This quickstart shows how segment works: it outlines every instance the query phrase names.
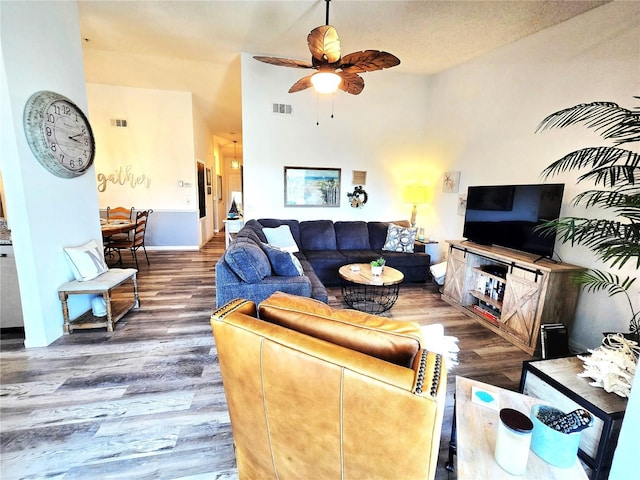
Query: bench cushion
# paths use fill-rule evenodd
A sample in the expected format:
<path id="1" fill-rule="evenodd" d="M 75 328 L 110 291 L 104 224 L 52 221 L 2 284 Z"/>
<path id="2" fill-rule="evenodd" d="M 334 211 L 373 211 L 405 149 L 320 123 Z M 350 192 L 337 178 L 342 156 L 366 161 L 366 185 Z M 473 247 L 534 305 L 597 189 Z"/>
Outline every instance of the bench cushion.
<path id="1" fill-rule="evenodd" d="M 67 292 L 71 293 L 80 292 L 95 293 L 108 291 L 110 289 L 114 288 L 135 275 L 138 271 L 132 268 L 122 269 L 115 269 L 110 269 L 94 279 L 80 282 L 78 281 L 73 281 L 65 283 L 58 288 L 58 292 Z"/>

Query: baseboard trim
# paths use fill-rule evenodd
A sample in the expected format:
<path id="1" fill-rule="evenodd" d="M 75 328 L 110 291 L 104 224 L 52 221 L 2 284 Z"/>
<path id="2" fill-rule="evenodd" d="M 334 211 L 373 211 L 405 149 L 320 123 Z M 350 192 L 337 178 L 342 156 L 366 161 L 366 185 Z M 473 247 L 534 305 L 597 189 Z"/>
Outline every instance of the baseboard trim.
<path id="1" fill-rule="evenodd" d="M 197 245 L 179 246 L 151 246 L 147 245 L 146 248 L 147 250 L 152 251 L 180 250 L 183 251 L 196 251 L 200 249 Z"/>

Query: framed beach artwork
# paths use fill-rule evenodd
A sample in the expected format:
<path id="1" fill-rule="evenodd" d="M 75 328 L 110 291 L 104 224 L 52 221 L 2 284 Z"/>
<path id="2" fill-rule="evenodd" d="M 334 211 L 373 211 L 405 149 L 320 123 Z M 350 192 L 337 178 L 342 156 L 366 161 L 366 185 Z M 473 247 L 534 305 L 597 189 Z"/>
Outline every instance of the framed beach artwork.
<path id="1" fill-rule="evenodd" d="M 331 168 L 326 168 L 296 167 L 284 166 L 284 207 L 340 207 L 340 193 L 341 169 Z"/>

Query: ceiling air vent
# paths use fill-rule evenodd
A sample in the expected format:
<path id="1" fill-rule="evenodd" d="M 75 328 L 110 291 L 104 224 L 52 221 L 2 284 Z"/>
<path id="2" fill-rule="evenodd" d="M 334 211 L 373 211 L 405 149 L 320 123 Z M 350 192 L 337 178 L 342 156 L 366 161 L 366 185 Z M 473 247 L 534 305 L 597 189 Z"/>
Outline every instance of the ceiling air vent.
<path id="1" fill-rule="evenodd" d="M 127 120 L 123 119 L 111 119 L 111 126 L 114 127 L 122 127 L 126 128 L 127 126 Z"/>
<path id="2" fill-rule="evenodd" d="M 289 104 L 273 103 L 272 109 L 272 113 L 274 114 L 283 115 L 292 115 L 292 106 Z"/>

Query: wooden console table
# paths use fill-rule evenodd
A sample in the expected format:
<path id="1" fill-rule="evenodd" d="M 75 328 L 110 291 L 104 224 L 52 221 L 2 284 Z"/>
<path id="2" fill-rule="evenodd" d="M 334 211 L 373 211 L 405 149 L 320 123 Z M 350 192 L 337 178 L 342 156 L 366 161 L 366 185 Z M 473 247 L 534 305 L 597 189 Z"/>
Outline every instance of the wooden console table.
<path id="1" fill-rule="evenodd" d="M 583 271 L 583 267 L 561 263 L 555 263 L 547 259 L 538 259 L 533 255 L 500 247 L 479 245 L 472 242 L 450 240 L 446 274 L 441 298 L 531 355 L 539 349 L 540 325 L 562 323 L 570 330 L 580 288 L 573 282 L 573 276 L 576 272 Z"/>
<path id="2" fill-rule="evenodd" d="M 603 389 L 590 386 L 591 379 L 577 376 L 583 369 L 583 363 L 577 356 L 547 360 L 524 362 L 520 386 L 521 392 L 541 399 L 553 406 L 567 412 L 582 407 L 591 413 L 594 418 L 594 425 L 582 432 L 578 455 L 592 471 L 591 480 L 607 479 L 628 400 L 613 393 L 608 393 Z"/>
<path id="3" fill-rule="evenodd" d="M 477 381 L 458 376 L 456 376 L 455 410 L 452 439 L 455 438 L 457 457 L 456 469 L 458 480 L 483 478 L 495 480 L 516 478 L 553 480 L 588 479 L 577 457 L 572 468 L 559 468 L 547 463 L 530 450 L 528 458 L 527 469 L 523 477 L 515 477 L 501 468 L 494 459 L 494 452 L 500 411 L 472 402 L 472 394 L 474 386 L 488 392 L 496 399 L 500 408 L 512 408 L 518 410 L 528 416 L 532 405 L 542 403 L 546 403 L 538 399 Z"/>

